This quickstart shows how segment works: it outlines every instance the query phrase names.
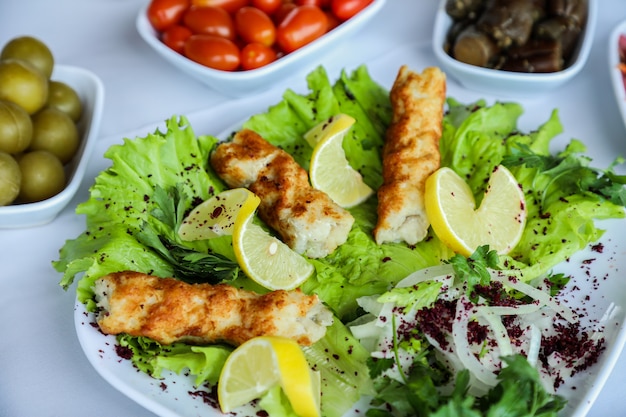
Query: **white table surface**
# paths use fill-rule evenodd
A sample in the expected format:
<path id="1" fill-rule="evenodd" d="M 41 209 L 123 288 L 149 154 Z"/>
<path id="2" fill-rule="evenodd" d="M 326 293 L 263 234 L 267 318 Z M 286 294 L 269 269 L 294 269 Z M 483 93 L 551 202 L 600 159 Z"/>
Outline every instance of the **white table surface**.
<path id="1" fill-rule="evenodd" d="M 175 114 L 206 114 L 208 109 L 215 108 L 214 135 L 247 115 L 277 101 L 285 87 L 300 86 L 303 78 L 311 68 L 306 68 L 270 91 L 249 98 L 234 100 L 216 93 L 167 64 L 141 40 L 135 29 L 135 16 L 148 0 L 1 0 L 0 5 L 0 43 L 4 44 L 13 37 L 26 34 L 38 37 L 49 45 L 58 63 L 86 68 L 97 74 L 105 85 L 106 97 L 98 143 L 85 179 L 76 197 L 54 222 L 44 226 L 15 230 L 0 230 L 0 416 L 15 417 L 131 416 L 137 417 L 153 415 L 104 381 L 85 358 L 76 336 L 73 321 L 74 287 L 65 293 L 58 285 L 60 277 L 51 266 L 65 240 L 76 237 L 84 228 L 84 219 L 74 214 L 75 205 L 86 199 L 94 177 L 106 166 L 102 154 L 111 143 L 120 142 L 123 135 L 149 133 L 144 128 L 155 125 Z M 387 4 L 377 18 L 349 42 L 333 51 L 321 62 L 332 71 L 369 62 L 398 46 L 429 41 L 438 0 L 387 0 Z M 579 77 L 594 87 L 588 89 L 589 99 L 599 104 L 594 116 L 602 118 L 599 143 L 610 146 L 604 153 L 626 155 L 626 132 L 615 108 L 606 66 L 608 37 L 611 29 L 626 16 L 626 4 L 621 0 L 601 0 L 595 42 L 587 65 Z M 624 352 L 589 413 L 590 417 L 624 416 L 623 390 L 626 385 L 626 354 Z M 551 95 L 533 102 L 551 110 Z M 480 93 L 467 93 L 466 97 L 481 98 Z"/>

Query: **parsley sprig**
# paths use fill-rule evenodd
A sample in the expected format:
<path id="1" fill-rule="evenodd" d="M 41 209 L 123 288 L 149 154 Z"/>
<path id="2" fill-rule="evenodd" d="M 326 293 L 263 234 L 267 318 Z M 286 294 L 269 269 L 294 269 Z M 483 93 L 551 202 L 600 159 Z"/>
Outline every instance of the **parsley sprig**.
<path id="1" fill-rule="evenodd" d="M 216 283 L 235 280 L 239 273 L 239 266 L 236 262 L 220 254 L 212 252 L 200 252 L 181 243 L 177 238 L 177 230 L 184 218 L 186 212 L 190 206 L 190 198 L 186 196 L 180 187 L 174 187 L 167 191 L 157 185 L 153 197 L 156 207 L 150 214 L 163 228 L 158 232 L 152 222 L 145 222 L 142 229 L 137 235 L 137 239 L 143 244 L 156 252 L 173 266 L 176 277 L 184 281 L 193 283 L 202 282 Z"/>
<path id="2" fill-rule="evenodd" d="M 607 169 L 603 170 L 588 166 L 591 158 L 579 154 L 586 150 L 585 145 L 577 140 L 572 140 L 563 152 L 553 155 L 536 154 L 527 144 L 517 143 L 510 149 L 510 155 L 503 158 L 502 164 L 508 167 L 523 166 L 537 169 L 544 175 L 549 177 L 548 183 L 543 189 L 542 206 L 546 206 L 548 197 L 550 191 L 558 190 L 560 194 L 569 195 L 580 193 L 592 193 L 617 205 L 626 206 L 626 175 L 619 175 L 614 172 L 614 167 L 625 162 L 623 158 L 617 158 Z"/>

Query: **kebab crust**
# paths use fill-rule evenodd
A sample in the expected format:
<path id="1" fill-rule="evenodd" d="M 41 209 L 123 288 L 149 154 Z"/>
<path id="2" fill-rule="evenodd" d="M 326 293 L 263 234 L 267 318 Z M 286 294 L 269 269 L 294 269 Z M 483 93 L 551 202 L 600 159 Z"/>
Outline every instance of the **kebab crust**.
<path id="1" fill-rule="evenodd" d="M 446 92 L 446 75 L 437 67 L 428 67 L 420 74 L 412 71 L 406 66 L 401 66 L 390 93 L 390 97 L 393 113 L 392 121 L 387 131 L 383 148 L 383 184 L 378 191 L 378 218 L 374 233 L 375 240 L 379 244 L 386 242 L 405 242 L 412 245 L 424 239 L 428 231 L 429 223 L 425 210 L 424 198 L 425 180 L 440 167 L 439 141 L 442 133 L 443 110 Z"/>
<path id="2" fill-rule="evenodd" d="M 354 222 L 352 215 L 346 210 L 339 206 L 325 193 L 310 187 L 307 172 L 285 151 L 269 143 L 253 130 L 244 129 L 236 133 L 232 141 L 221 143 L 211 155 L 211 165 L 216 172 L 231 188 L 246 187 L 256 194 L 261 200 L 258 210 L 259 217 L 281 235 L 283 241 L 296 252 L 312 258 L 320 258 L 328 255 L 345 242 Z"/>
<path id="3" fill-rule="evenodd" d="M 333 320 L 332 314 L 321 302 L 316 295 L 306 295 L 299 290 L 288 291 L 278 290 L 261 295 L 225 284 L 189 284 L 173 278 L 161 278 L 137 272 L 124 271 L 107 275 L 96 280 L 94 289 L 98 308 L 97 323 L 105 334 L 125 334 L 148 337 L 163 344 L 169 344 L 179 341 L 196 344 L 205 344 L 225 342 L 236 346 L 254 337 L 270 335 L 290 338 L 302 345 L 311 345 L 324 336 L 327 327 Z"/>

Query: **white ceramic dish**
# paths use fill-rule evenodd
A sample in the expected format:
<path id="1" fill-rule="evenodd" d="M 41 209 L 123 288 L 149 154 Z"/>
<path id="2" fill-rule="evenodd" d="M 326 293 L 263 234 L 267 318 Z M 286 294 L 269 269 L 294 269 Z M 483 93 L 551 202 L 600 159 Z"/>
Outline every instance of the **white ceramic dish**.
<path id="1" fill-rule="evenodd" d="M 604 221 L 600 226 L 607 231 L 600 241 L 602 249 L 589 248 L 580 252 L 555 269 L 555 273 L 561 272 L 573 278 L 559 299 L 572 308 L 582 307 L 586 311 L 588 320 L 593 323 L 606 316 L 602 322 L 605 328 L 606 349 L 597 362 L 590 368 L 565 381 L 558 393 L 569 401 L 559 415 L 563 417 L 582 417 L 586 415 L 610 374 L 626 342 L 625 309 L 620 307 L 626 306 L 626 290 L 621 284 L 621 271 L 626 270 L 626 256 L 623 256 L 626 245 L 626 236 L 620 232 L 625 224 L 623 219 Z M 129 360 L 123 360 L 117 350 L 115 337 L 105 335 L 98 330 L 94 315 L 85 311 L 84 305 L 76 301 L 74 318 L 77 335 L 84 353 L 96 371 L 108 382 L 122 393 L 160 417 L 190 417 L 194 416 L 215 417 L 222 416 L 215 396 L 205 387 L 194 387 L 193 378 L 165 371 L 162 379 L 155 379 L 135 369 Z M 355 406 L 345 417 L 362 417 L 366 401 Z M 191 119 L 191 123 L 197 133 L 210 131 L 210 126 Z M 232 416 L 254 416 L 258 410 L 242 407 Z M 234 129 L 230 126 L 216 137 L 226 138 Z M 197 121 L 207 120 L 206 113 L 194 115 Z"/>
<path id="2" fill-rule="evenodd" d="M 611 80 L 618 108 L 625 125 L 626 127 L 626 86 L 624 83 L 622 74 L 617 67 L 620 62 L 619 50 L 618 45 L 620 36 L 626 36 L 626 21 L 623 21 L 614 28 L 610 34 L 608 48 L 608 63 Z"/>
<path id="3" fill-rule="evenodd" d="M 10 228 L 36 226 L 48 223 L 53 220 L 74 196 L 82 180 L 97 137 L 104 103 L 104 88 L 102 82 L 96 75 L 85 69 L 70 66 L 56 65 L 53 72 L 51 79 L 63 82 L 75 89 L 81 99 L 83 106 L 83 114 L 78 123 L 78 127 L 81 139 L 80 145 L 76 155 L 66 167 L 67 179 L 67 184 L 63 191 L 52 197 L 39 202 L 24 204 L 17 204 L 0 207 L 0 228 Z"/>
<path id="4" fill-rule="evenodd" d="M 159 55 L 185 73 L 193 77 L 217 91 L 226 95 L 235 97 L 247 95 L 269 89 L 274 84 L 287 78 L 295 72 L 317 64 L 322 56 L 353 35 L 380 11 L 386 0 L 374 0 L 370 5 L 355 16 L 313 42 L 283 57 L 268 65 L 255 70 L 231 72 L 212 69 L 197 63 L 172 50 L 160 41 L 156 32 L 147 19 L 146 11 L 147 7 L 140 10 L 136 20 L 136 26 L 140 35 Z"/>
<path id="5" fill-rule="evenodd" d="M 168 372 L 163 373 L 163 379 L 155 379 L 135 369 L 129 360 L 123 360 L 116 348 L 115 336 L 107 336 L 100 332 L 91 313 L 87 313 L 81 303 L 77 302 L 75 308 L 75 327 L 82 348 L 90 363 L 107 382 L 124 394 L 160 417 L 218 417 L 223 415 L 219 410 L 216 398 L 209 393 L 206 387 L 193 387 L 193 378 Z M 590 250 L 582 251 L 556 271 L 574 276 L 564 297 L 570 307 L 585 306 L 591 319 L 599 319 L 611 304 L 626 306 L 626 290 L 620 285 L 621 271 L 626 270 L 626 257 L 620 255 L 626 244 L 626 236 L 620 232 L 624 221 L 610 221 L 606 226 L 608 231 L 601 241 L 604 245 L 602 253 Z M 606 348 L 599 361 L 591 368 L 566 381 L 558 393 L 568 399 L 568 405 L 558 415 L 564 417 L 584 417 L 606 381 L 626 341 L 626 329 L 624 325 L 624 309 L 616 308 L 606 322 Z M 256 415 L 251 409 L 243 408 L 230 415 L 247 416 Z M 362 416 L 364 404 L 360 404 L 358 411 L 349 412 L 346 416 Z M 593 258 L 592 267 L 588 265 Z"/>
<path id="6" fill-rule="evenodd" d="M 597 17 L 598 0 L 589 0 L 589 6 L 588 17 L 582 40 L 574 54 L 571 64 L 564 70 L 553 73 L 521 73 L 483 68 L 458 61 L 447 54 L 443 48 L 447 34 L 452 22 L 445 10 L 446 0 L 442 0 L 436 13 L 432 45 L 433 51 L 443 69 L 463 86 L 469 89 L 499 96 L 514 97 L 527 97 L 540 94 L 556 88 L 568 82 L 581 71 L 587 60 L 593 41 Z"/>
<path id="7" fill-rule="evenodd" d="M 599 226 L 608 231 L 601 239 L 602 250 L 588 249 L 577 254 L 554 270 L 573 276 L 570 287 L 578 286 L 578 290 L 569 291 L 564 294 L 569 306 L 585 305 L 590 319 L 599 319 L 611 305 L 621 306 L 608 321 L 605 350 L 596 364 L 565 384 L 560 391 L 569 401 L 567 407 L 560 413 L 559 417 L 584 417 L 588 413 L 603 387 L 618 359 L 626 341 L 625 313 L 626 293 L 622 278 L 626 265 L 626 236 L 623 232 L 625 219 L 601 222 Z M 215 398 L 198 392 L 189 377 L 166 373 L 163 380 L 156 380 L 136 370 L 129 361 L 121 359 L 115 349 L 115 337 L 103 335 L 93 323 L 93 316 L 85 312 L 83 305 L 77 302 L 74 316 L 77 335 L 85 355 L 98 374 L 121 393 L 160 417 L 188 417 L 193 416 L 216 417 L 223 416 L 216 408 Z M 594 103 L 583 98 L 593 82 L 590 76 L 585 85 L 570 89 L 537 104 L 534 100 L 519 99 L 526 111 L 520 120 L 520 127 L 526 131 L 546 121 L 554 108 L 558 108 L 567 132 L 563 139 L 566 140 L 573 135 L 583 140 L 594 140 L 603 121 L 591 116 L 590 108 Z M 244 102 L 237 101 L 215 108 L 205 109 L 187 116 L 196 134 L 207 134 L 225 137 L 232 131 L 231 126 L 275 103 L 276 98 L 260 97 Z M 430 44 L 420 43 L 400 45 L 367 65 L 372 78 L 388 88 L 395 78 L 399 67 L 405 64 L 417 71 L 436 61 Z M 485 97 L 451 82 L 448 95 L 466 103 Z M 595 145 L 597 166 L 607 166 L 615 158 L 606 141 Z M 160 128 L 162 124 L 115 136 L 100 143 L 99 150 L 105 151 L 108 144 L 117 143 L 120 137 L 137 137 Z M 363 407 L 359 412 L 348 414 L 363 417 Z M 559 147 L 565 144 L 557 140 L 554 145 Z M 496 101 L 496 97 L 489 96 L 487 101 Z M 338 75 L 328 74 L 332 80 Z"/>

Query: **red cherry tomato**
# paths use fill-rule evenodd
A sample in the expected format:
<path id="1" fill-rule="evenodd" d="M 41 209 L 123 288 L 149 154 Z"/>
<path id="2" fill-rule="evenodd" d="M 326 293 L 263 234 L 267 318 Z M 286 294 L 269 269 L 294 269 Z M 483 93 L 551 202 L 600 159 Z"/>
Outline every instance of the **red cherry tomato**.
<path id="1" fill-rule="evenodd" d="M 335 28 L 340 25 L 341 22 L 339 20 L 330 10 L 323 11 L 326 15 L 328 20 L 328 25 L 327 32 Z"/>
<path id="2" fill-rule="evenodd" d="M 233 71 L 239 68 L 240 62 L 240 51 L 233 41 L 222 37 L 212 35 L 200 34 L 195 34 L 188 38 L 185 44 L 184 53 L 186 57 L 196 62 L 211 68 L 227 71 Z"/>
<path id="3" fill-rule="evenodd" d="M 261 43 L 269 47 L 274 44 L 276 37 L 276 29 L 273 22 L 266 13 L 252 6 L 247 6 L 239 9 L 235 14 L 234 18 L 236 30 L 241 39 L 248 43 Z"/>
<path id="4" fill-rule="evenodd" d="M 332 0 L 331 5 L 331 9 L 333 13 L 340 21 L 344 21 L 349 19 L 358 13 L 374 1 L 372 0 Z"/>
<path id="5" fill-rule="evenodd" d="M 190 5 L 189 0 L 152 0 L 149 5 L 147 11 L 147 18 L 155 30 L 159 31 L 163 31 L 174 24 L 178 23 L 189 6 Z"/>
<path id="6" fill-rule="evenodd" d="M 290 2 L 283 2 L 280 6 L 275 12 L 272 16 L 274 23 L 278 26 L 291 11 L 297 7 L 298 6 L 294 3 Z"/>
<path id="7" fill-rule="evenodd" d="M 277 60 L 277 52 L 272 48 L 260 43 L 248 43 L 241 51 L 241 66 L 243 70 L 250 70 L 259 68 Z"/>
<path id="8" fill-rule="evenodd" d="M 218 36 L 233 40 L 235 39 L 236 35 L 234 22 L 230 14 L 220 7 L 208 6 L 191 6 L 185 13 L 183 17 L 183 22 L 193 33 L 200 34 L 200 33 Z"/>
<path id="9" fill-rule="evenodd" d="M 250 4 L 250 0 L 191 0 L 191 5 L 202 6 L 209 6 L 220 7 L 232 14 L 242 7 L 246 6 Z"/>
<path id="10" fill-rule="evenodd" d="M 251 5 L 261 10 L 267 14 L 271 15 L 278 10 L 279 7 L 283 4 L 283 0 L 251 0 Z"/>
<path id="11" fill-rule="evenodd" d="M 188 27 L 176 24 L 163 31 L 161 35 L 161 39 L 163 43 L 175 51 L 181 54 L 184 52 L 184 46 L 187 39 L 192 35 L 192 32 Z"/>
<path id="12" fill-rule="evenodd" d="M 325 13 L 318 6 L 304 5 L 295 8 L 286 16 L 277 29 L 277 42 L 282 51 L 286 53 L 290 53 L 313 41 L 326 33 L 328 26 L 328 20 Z"/>
<path id="13" fill-rule="evenodd" d="M 322 8 L 328 7 L 330 4 L 330 0 L 295 0 L 296 5 L 313 5 Z"/>

